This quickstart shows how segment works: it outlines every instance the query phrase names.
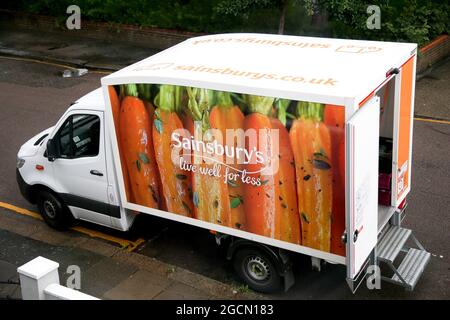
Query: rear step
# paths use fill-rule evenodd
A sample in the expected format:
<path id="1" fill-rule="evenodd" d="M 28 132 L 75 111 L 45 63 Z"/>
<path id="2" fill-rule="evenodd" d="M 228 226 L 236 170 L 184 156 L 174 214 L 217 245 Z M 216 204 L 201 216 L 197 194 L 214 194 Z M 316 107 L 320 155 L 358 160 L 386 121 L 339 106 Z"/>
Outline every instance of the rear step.
<path id="1" fill-rule="evenodd" d="M 430 259 L 431 254 L 426 251 L 420 243 L 414 236 L 411 230 L 396 226 L 390 225 L 377 246 L 377 258 L 388 265 L 395 274 L 391 277 L 382 276 L 381 278 L 386 281 L 403 286 L 408 290 L 413 290 Z M 407 252 L 398 268 L 394 266 L 394 262 L 400 252 Z M 413 239 L 418 248 L 410 248 L 405 245 L 409 238 Z"/>
<path id="2" fill-rule="evenodd" d="M 393 281 L 405 286 L 409 290 L 413 290 L 424 270 L 430 260 L 431 254 L 423 250 L 413 249 L 415 248 L 410 248 L 407 254 L 398 269 L 398 275 L 396 274 L 391 278 Z M 401 280 L 403 279 L 405 283 Z"/>
<path id="3" fill-rule="evenodd" d="M 387 232 L 378 245 L 378 259 L 384 262 L 389 262 L 393 263 L 395 259 L 404 246 L 406 242 L 409 238 L 413 231 L 403 228 L 394 226 L 390 226 Z"/>

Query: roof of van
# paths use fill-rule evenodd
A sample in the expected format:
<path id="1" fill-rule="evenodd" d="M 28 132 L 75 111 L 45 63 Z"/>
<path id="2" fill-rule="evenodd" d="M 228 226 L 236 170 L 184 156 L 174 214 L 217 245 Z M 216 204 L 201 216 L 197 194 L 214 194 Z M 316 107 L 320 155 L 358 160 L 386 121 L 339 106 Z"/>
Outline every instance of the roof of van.
<path id="1" fill-rule="evenodd" d="M 130 83 L 146 83 L 182 85 L 228 91 L 319 102 L 343 102 L 347 98 L 353 98 L 360 102 L 386 79 L 386 73 L 393 68 L 400 68 L 416 51 L 418 45 L 410 43 L 383 42 L 295 36 L 260 34 L 219 34 L 191 38 L 150 57 L 102 78 L 102 85 L 110 85 Z"/>
<path id="2" fill-rule="evenodd" d="M 95 110 L 102 111 L 106 108 L 104 106 L 105 104 L 102 92 L 102 88 L 98 88 L 81 97 L 72 104 L 70 108 L 75 109 L 79 109 L 85 107 L 91 110 Z"/>

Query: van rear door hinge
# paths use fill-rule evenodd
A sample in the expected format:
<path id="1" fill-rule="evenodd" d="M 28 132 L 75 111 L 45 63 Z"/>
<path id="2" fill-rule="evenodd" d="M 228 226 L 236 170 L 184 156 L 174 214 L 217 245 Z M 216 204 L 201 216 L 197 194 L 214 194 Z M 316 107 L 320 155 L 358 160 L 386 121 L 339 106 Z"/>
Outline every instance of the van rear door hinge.
<path id="1" fill-rule="evenodd" d="M 345 230 L 341 237 L 341 240 L 343 244 L 346 244 L 347 242 L 347 233 Z"/>

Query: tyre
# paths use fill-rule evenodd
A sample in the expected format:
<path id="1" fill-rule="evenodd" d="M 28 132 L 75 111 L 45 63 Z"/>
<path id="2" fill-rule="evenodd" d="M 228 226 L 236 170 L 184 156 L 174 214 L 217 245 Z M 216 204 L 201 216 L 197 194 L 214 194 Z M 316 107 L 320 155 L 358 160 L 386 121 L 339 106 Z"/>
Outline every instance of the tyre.
<path id="1" fill-rule="evenodd" d="M 243 248 L 235 253 L 233 261 L 234 268 L 239 277 L 253 290 L 264 293 L 273 293 L 279 291 L 282 286 L 282 278 L 278 273 L 273 260 L 264 251 L 254 248 Z"/>
<path id="2" fill-rule="evenodd" d="M 71 215 L 67 208 L 64 205 L 61 200 L 52 193 L 47 191 L 40 191 L 37 200 L 39 211 L 43 218 L 46 223 L 51 227 L 58 230 L 63 230 L 67 229 L 70 225 L 72 220 Z"/>

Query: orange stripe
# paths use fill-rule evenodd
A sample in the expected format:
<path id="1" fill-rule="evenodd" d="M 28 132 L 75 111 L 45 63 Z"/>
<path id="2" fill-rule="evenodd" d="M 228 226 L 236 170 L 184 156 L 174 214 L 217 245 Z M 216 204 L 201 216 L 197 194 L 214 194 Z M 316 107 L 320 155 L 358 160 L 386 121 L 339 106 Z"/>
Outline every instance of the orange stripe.
<path id="1" fill-rule="evenodd" d="M 398 169 L 402 168 L 402 166 L 408 161 L 408 168 L 404 173 L 403 184 L 404 186 L 397 196 L 397 200 L 402 196 L 404 192 L 408 187 L 410 182 L 408 181 L 410 168 L 409 167 L 411 162 L 409 158 L 410 156 L 410 147 L 411 121 L 412 113 L 411 115 L 413 80 L 414 64 L 414 60 L 410 59 L 402 68 L 401 76 L 400 99 L 400 111 L 398 145 L 398 153 L 397 157 Z"/>
<path id="2" fill-rule="evenodd" d="M 368 100 L 374 96 L 374 94 L 375 90 L 373 91 L 365 98 L 359 103 L 359 107 L 360 107 L 365 104 Z"/>
<path id="3" fill-rule="evenodd" d="M 401 65 L 401 69 L 402 68 L 407 64 L 410 63 L 411 59 L 412 61 L 416 55 L 415 54 L 413 55 L 406 61 Z"/>

